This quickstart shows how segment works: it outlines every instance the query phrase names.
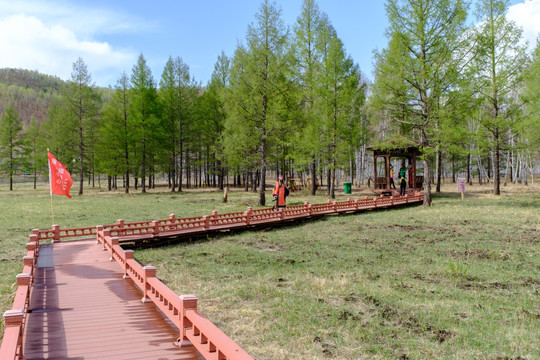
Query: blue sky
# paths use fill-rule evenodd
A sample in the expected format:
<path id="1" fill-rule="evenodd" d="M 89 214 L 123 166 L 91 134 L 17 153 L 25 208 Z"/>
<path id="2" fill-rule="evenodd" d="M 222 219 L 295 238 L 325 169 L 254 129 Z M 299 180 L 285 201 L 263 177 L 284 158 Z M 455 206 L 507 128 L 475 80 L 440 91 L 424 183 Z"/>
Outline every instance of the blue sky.
<path id="1" fill-rule="evenodd" d="M 179 0 L 127 1 L 83 0 L 77 1 L 55 0 L 0 0 L 0 67 L 26 68 L 69 79 L 72 63 L 80 56 L 85 60 L 96 84 L 100 86 L 114 85 L 123 71 L 130 73 L 138 55 L 142 52 L 151 67 L 155 80 L 159 81 L 164 64 L 169 56 L 180 56 L 189 66 L 196 79 L 204 84 L 209 80 L 217 56 L 222 50 L 230 56 L 239 42 L 243 41 L 249 24 L 253 21 L 260 4 L 259 0 Z M 327 13 L 349 53 L 368 77 L 372 77 L 372 50 L 385 48 L 387 40 L 384 34 L 387 24 L 383 0 L 318 0 L 319 8 Z M 540 30 L 540 0 L 512 0 L 509 17 L 525 28 L 525 37 L 533 43 Z M 281 8 L 284 22 L 292 27 L 300 13 L 302 0 L 276 0 Z"/>

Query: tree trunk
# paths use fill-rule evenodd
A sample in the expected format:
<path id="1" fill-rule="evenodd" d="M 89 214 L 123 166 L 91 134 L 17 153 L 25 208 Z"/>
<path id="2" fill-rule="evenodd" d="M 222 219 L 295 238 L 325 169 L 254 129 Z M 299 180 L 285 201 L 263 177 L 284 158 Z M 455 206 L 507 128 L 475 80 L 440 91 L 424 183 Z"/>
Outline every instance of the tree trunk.
<path id="1" fill-rule="evenodd" d="M 437 155 L 436 166 L 436 177 L 437 175 L 436 184 L 436 192 L 440 194 L 441 188 L 441 184 L 442 164 L 442 153 L 440 149 L 440 144 L 437 148 L 437 152 L 436 157 Z"/>
<path id="2" fill-rule="evenodd" d="M 423 206 L 431 206 L 432 201 L 431 192 L 431 165 L 429 160 L 429 156 L 424 156 L 423 162 L 424 170 L 424 197 Z M 429 144 L 427 140 L 427 137 L 424 130 L 422 130 L 422 145 L 425 149 Z"/>
<path id="3" fill-rule="evenodd" d="M 266 164 L 266 150 L 267 152 L 266 145 L 266 139 L 263 138 L 261 144 L 261 151 L 260 168 L 260 172 L 259 195 L 259 205 L 264 206 L 266 205 L 265 196 L 265 186 Z"/>
<path id="4" fill-rule="evenodd" d="M 470 152 L 467 156 L 467 182 L 470 184 L 468 185 L 472 185 L 471 167 L 471 156 Z"/>
<path id="5" fill-rule="evenodd" d="M 332 161 L 332 165 L 333 167 L 331 171 L 331 181 L 330 190 L 329 194 L 332 199 L 335 199 L 335 194 L 336 176 L 336 171 L 335 167 L 336 163 L 335 157 Z"/>
<path id="6" fill-rule="evenodd" d="M 328 186 L 327 190 L 327 194 L 330 198 L 331 194 L 331 187 L 332 183 L 331 178 L 331 170 L 329 166 L 327 169 L 327 186 Z"/>
<path id="7" fill-rule="evenodd" d="M 499 134 L 499 130 L 500 129 L 496 128 L 494 134 L 495 145 L 494 152 L 494 167 L 493 171 L 494 183 L 494 195 L 500 195 L 500 179 L 499 164 L 500 158 L 499 160 L 500 153 Z"/>
<path id="8" fill-rule="evenodd" d="M 312 159 L 311 173 L 310 176 L 311 180 L 310 189 L 310 194 L 311 196 L 315 196 L 316 194 L 316 161 L 314 156 Z"/>
<path id="9" fill-rule="evenodd" d="M 79 151 L 80 165 L 79 174 L 80 178 L 79 185 L 79 191 L 78 195 L 82 195 L 83 193 L 84 170 L 83 161 L 84 150 L 83 143 L 83 133 L 82 124 L 79 128 Z M 82 118 L 80 121 L 82 122 Z"/>

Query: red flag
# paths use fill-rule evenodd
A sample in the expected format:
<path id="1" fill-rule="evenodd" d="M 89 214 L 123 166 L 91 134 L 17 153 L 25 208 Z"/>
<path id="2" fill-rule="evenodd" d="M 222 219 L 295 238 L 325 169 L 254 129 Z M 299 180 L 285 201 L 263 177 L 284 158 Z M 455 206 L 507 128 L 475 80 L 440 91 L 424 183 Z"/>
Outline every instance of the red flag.
<path id="1" fill-rule="evenodd" d="M 61 163 L 48 151 L 49 174 L 50 182 L 50 188 L 51 194 L 64 195 L 71 199 L 69 192 L 73 182 L 70 175 L 65 166 Z"/>

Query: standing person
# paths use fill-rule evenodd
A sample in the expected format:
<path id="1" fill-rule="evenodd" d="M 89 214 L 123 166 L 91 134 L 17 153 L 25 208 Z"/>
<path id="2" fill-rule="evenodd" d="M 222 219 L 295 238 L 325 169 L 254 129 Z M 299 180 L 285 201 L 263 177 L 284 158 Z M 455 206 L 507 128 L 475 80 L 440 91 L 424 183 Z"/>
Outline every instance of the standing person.
<path id="1" fill-rule="evenodd" d="M 390 165 L 390 189 L 396 189 L 396 187 L 394 181 L 395 172 L 392 165 Z"/>
<path id="2" fill-rule="evenodd" d="M 414 186 L 413 181 L 414 183 L 413 174 L 413 167 L 411 163 L 408 167 L 409 181 L 409 188 L 414 188 Z"/>
<path id="3" fill-rule="evenodd" d="M 400 196 L 404 196 L 406 192 L 407 179 L 406 178 L 407 170 L 403 164 L 399 172 L 400 193 Z"/>
<path id="4" fill-rule="evenodd" d="M 272 192 L 272 194 L 275 198 L 276 204 L 276 211 L 280 211 L 280 209 L 284 209 L 286 206 L 286 198 L 289 194 L 289 190 L 288 186 L 284 183 L 283 175 L 279 175 L 278 180 L 275 185 L 275 187 Z"/>

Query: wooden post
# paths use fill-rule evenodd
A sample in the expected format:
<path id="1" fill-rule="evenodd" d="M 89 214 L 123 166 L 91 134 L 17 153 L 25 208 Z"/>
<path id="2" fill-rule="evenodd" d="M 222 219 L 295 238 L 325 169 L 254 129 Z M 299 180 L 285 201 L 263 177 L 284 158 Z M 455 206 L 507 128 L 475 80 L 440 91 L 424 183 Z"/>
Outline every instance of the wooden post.
<path id="1" fill-rule="evenodd" d="M 124 250 L 125 259 L 124 268 L 124 272 L 123 277 L 124 279 L 128 279 L 129 277 L 127 269 L 128 269 L 128 260 L 134 259 L 134 251 L 132 250 Z"/>
<path id="2" fill-rule="evenodd" d="M 51 242 L 54 243 L 60 242 L 60 226 L 58 225 L 52 225 L 53 237 L 53 238 Z"/>
<path id="3" fill-rule="evenodd" d="M 252 212 L 252 207 L 248 207 L 246 211 L 245 210 L 246 220 L 246 225 L 250 225 L 250 221 Z"/>
<path id="4" fill-rule="evenodd" d="M 191 294 L 188 294 L 179 296 L 181 302 L 180 305 L 180 320 L 179 337 L 174 344 L 179 347 L 188 346 L 193 344 L 189 341 L 186 336 L 186 330 L 192 327 L 193 325 L 189 319 L 187 319 L 186 314 L 188 310 L 197 310 L 197 303 L 198 299 L 195 295 Z"/>
<path id="5" fill-rule="evenodd" d="M 34 266 L 34 262 L 35 258 L 34 256 L 24 256 L 23 258 L 23 262 L 24 266 L 28 266 L 32 267 Z"/>
<path id="6" fill-rule="evenodd" d="M 203 223 L 203 227 L 204 229 L 208 229 L 209 227 L 209 217 L 205 215 L 202 217 Z"/>
<path id="7" fill-rule="evenodd" d="M 147 282 L 148 278 L 155 277 L 156 273 L 156 268 L 153 266 L 147 266 L 143 267 L 144 274 L 143 279 L 143 298 L 140 300 L 144 303 L 148 303 L 153 301 L 147 296 L 147 294 L 148 289 Z"/>
<path id="8" fill-rule="evenodd" d="M 109 260 L 109 261 L 113 261 L 114 259 L 114 247 L 115 245 L 119 245 L 119 239 L 118 237 L 114 237 L 112 238 L 111 239 L 111 249 L 110 254 L 111 252 L 111 256 Z"/>
<path id="9" fill-rule="evenodd" d="M 110 234 L 111 230 L 109 229 L 104 229 L 102 233 L 103 239 L 102 237 L 103 243 L 103 249 L 101 249 L 105 251 L 107 250 L 106 245 L 106 237 L 110 237 L 112 235 Z"/>
<path id="10" fill-rule="evenodd" d="M 96 228 L 96 243 L 100 244 L 98 243 L 102 242 L 100 240 L 103 234 L 102 234 L 104 227 L 101 225 L 97 225 Z"/>
<path id="11" fill-rule="evenodd" d="M 227 203 L 228 189 L 228 187 L 224 187 L 223 203 Z"/>

